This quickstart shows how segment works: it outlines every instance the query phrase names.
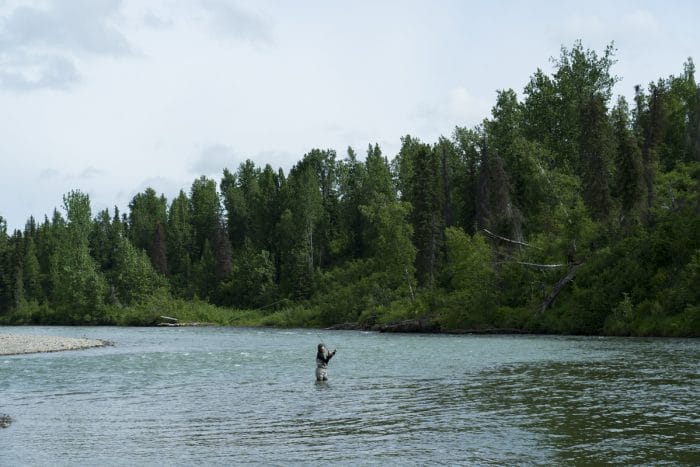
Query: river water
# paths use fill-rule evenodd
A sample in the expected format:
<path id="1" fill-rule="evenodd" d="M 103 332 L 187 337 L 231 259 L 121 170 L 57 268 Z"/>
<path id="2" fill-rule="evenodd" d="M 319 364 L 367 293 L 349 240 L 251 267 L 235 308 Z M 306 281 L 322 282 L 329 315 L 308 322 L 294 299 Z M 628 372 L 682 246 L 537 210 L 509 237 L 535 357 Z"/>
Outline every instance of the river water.
<path id="1" fill-rule="evenodd" d="M 110 339 L 114 346 L 77 351 L 0 357 L 0 414 L 10 415 L 13 423 L 0 430 L 0 465 L 220 465 L 243 464 L 286 465 L 349 464 L 353 465 L 616 464 L 700 464 L 700 340 L 594 338 L 537 336 L 460 336 L 383 334 L 367 332 L 222 328 L 0 327 L 1 332 Z M 316 344 L 321 340 L 339 351 L 329 366 L 329 383 L 314 382 Z"/>

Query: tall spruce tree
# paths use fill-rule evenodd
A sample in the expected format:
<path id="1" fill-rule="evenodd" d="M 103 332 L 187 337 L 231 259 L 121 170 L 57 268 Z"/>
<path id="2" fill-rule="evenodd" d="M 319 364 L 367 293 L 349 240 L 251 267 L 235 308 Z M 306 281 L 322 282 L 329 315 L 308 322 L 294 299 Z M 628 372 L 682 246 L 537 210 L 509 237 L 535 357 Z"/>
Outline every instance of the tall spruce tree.
<path id="1" fill-rule="evenodd" d="M 160 253 L 157 249 L 162 249 L 162 245 L 155 246 L 157 228 L 166 222 L 167 214 L 167 199 L 162 195 L 159 197 L 153 189 L 149 187 L 142 193 L 135 195 L 129 205 L 130 210 L 129 215 L 128 237 L 136 248 L 143 249 L 148 255 L 154 265 L 156 264 L 157 258 Z M 165 238 L 161 237 L 160 240 L 165 242 Z"/>
<path id="2" fill-rule="evenodd" d="M 629 107 L 624 97 L 620 97 L 616 106 L 613 110 L 611 115 L 615 148 L 614 158 L 615 164 L 613 189 L 612 194 L 618 201 L 620 205 L 622 226 L 628 227 L 635 224 L 638 217 L 639 208 L 644 195 L 642 157 L 638 143 L 633 133 L 629 119 Z"/>
<path id="3" fill-rule="evenodd" d="M 412 205 L 411 217 L 414 231 L 413 240 L 417 250 L 416 259 L 416 268 L 419 284 L 426 287 L 433 287 L 438 271 L 443 240 L 443 194 L 440 165 L 440 157 L 438 152 L 426 144 L 418 144 L 410 154 L 412 159 L 413 173 L 410 184 L 410 201 Z"/>
<path id="4" fill-rule="evenodd" d="M 193 293 L 192 282 L 192 253 L 194 241 L 189 199 L 182 189 L 179 194 L 172 202 L 168 211 L 166 234 L 168 239 L 167 248 L 168 269 L 172 293 L 178 297 L 191 297 Z"/>

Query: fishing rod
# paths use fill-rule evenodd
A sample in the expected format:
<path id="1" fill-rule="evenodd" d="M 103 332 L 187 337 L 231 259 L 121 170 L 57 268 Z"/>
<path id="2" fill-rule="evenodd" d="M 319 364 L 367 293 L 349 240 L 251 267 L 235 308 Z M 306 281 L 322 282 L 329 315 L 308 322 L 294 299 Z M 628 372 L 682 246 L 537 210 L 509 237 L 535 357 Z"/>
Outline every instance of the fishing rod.
<path id="1" fill-rule="evenodd" d="M 324 339 L 319 335 L 321 334 L 316 333 L 317 337 L 319 338 L 319 342 L 325 347 L 327 351 L 330 351 L 330 346 L 325 344 Z M 337 348 L 334 348 L 334 351 L 337 351 Z"/>

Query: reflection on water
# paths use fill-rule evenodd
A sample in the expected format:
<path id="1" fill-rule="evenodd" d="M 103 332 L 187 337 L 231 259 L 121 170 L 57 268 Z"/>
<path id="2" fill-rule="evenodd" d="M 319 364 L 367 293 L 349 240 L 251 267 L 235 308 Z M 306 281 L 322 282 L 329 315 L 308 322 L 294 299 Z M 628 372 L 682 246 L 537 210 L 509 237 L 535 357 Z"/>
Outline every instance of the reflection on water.
<path id="1" fill-rule="evenodd" d="M 423 465 L 428 464 L 700 464 L 698 441 L 700 430 L 699 376 L 700 346 L 695 340 L 608 339 L 592 338 L 394 335 L 354 332 L 324 332 L 322 338 L 340 350 L 329 366 L 329 382 L 314 382 L 316 331 L 238 329 L 18 328 L 22 332 L 109 338 L 116 346 L 77 352 L 0 358 L 0 412 L 12 416 L 13 423 L 0 432 L 0 465 L 153 464 L 183 465 L 277 464 L 315 464 L 326 463 Z"/>
<path id="2" fill-rule="evenodd" d="M 556 362 L 543 365 L 523 365 L 505 366 L 492 373 L 482 375 L 480 386 L 473 392 L 486 409 L 499 410 L 503 416 L 514 419 L 525 429 L 542 434 L 541 447 L 557 454 L 558 460 L 565 464 L 628 463 L 636 464 L 657 461 L 680 463 L 700 463 L 699 439 L 700 427 L 697 380 L 697 375 L 683 374 L 684 367 L 677 368 L 672 361 L 667 361 L 668 366 L 651 369 L 626 360 L 569 364 Z"/>

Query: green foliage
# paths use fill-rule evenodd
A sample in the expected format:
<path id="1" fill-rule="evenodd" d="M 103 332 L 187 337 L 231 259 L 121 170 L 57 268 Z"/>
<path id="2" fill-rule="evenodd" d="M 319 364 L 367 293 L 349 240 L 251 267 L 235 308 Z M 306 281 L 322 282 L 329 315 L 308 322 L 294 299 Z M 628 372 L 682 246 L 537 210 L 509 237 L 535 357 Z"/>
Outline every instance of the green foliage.
<path id="1" fill-rule="evenodd" d="M 193 228 L 189 200 L 184 192 L 180 191 L 179 195 L 173 200 L 168 211 L 167 230 L 167 250 L 169 279 L 173 293 L 176 297 L 189 298 L 194 295 L 194 288 L 192 282 L 192 252 L 194 243 Z"/>
<path id="2" fill-rule="evenodd" d="M 64 207 L 67 213 L 68 222 L 65 227 L 57 226 L 57 246 L 51 257 L 49 274 L 51 290 L 51 306 L 56 311 L 58 320 L 66 324 L 79 323 L 103 323 L 103 304 L 107 289 L 105 281 L 97 263 L 89 252 L 89 236 L 91 229 L 90 201 L 88 196 L 78 191 L 72 191 L 64 197 Z"/>
<path id="3" fill-rule="evenodd" d="M 612 43 L 600 55 L 576 42 L 570 50 L 563 46 L 550 74 L 538 69 L 525 86 L 521 102 L 513 89 L 499 90 L 490 117 L 474 129 L 457 127 L 449 138 L 440 137 L 433 145 L 405 135 L 398 155 L 390 161 L 377 144 L 371 144 L 363 161 L 348 147 L 347 158 L 337 161 L 334 149 L 308 151 L 287 175 L 267 165 L 262 170 L 248 159 L 233 172 L 225 168 L 220 183 L 206 177 L 195 179 L 188 193 L 182 191 L 170 203 L 150 188 L 134 196 L 125 214 L 103 210 L 92 220 L 89 196 L 75 189 L 64 196 L 65 219 L 58 210 L 38 224 L 30 217 L 24 230 L 8 233 L 6 222 L 0 217 L 0 323 L 153 325 L 163 314 L 183 320 L 231 325 L 324 326 L 345 323 L 370 327 L 406 320 L 436 329 L 590 334 L 700 336 L 700 95 L 692 59 L 685 63 L 682 73 L 637 88 L 633 110 L 621 98 L 609 109 L 615 77 Z"/>
<path id="4" fill-rule="evenodd" d="M 372 199 L 368 205 L 360 206 L 360 211 L 366 220 L 367 226 L 365 241 L 370 255 L 374 260 L 375 271 L 383 273 L 384 285 L 394 289 L 404 289 L 404 287 L 413 287 L 414 263 L 416 256 L 416 249 L 411 241 L 412 228 L 408 221 L 410 209 L 409 205 L 403 202 L 390 200 L 379 194 Z"/>
<path id="5" fill-rule="evenodd" d="M 149 187 L 142 193 L 135 195 L 129 205 L 130 210 L 129 217 L 129 227 L 128 232 L 130 240 L 137 249 L 142 249 L 153 257 L 155 248 L 156 233 L 158 226 L 166 224 L 166 213 L 167 201 L 162 194 L 159 198 L 155 191 Z"/>
<path id="6" fill-rule="evenodd" d="M 114 292 L 120 304 L 127 305 L 134 304 L 145 300 L 162 288 L 166 288 L 166 280 L 156 272 L 144 250 L 137 250 L 131 242 L 121 238 L 116 255 L 116 263 L 114 268 L 113 281 Z"/>
<path id="7" fill-rule="evenodd" d="M 613 134 L 615 142 L 615 168 L 613 194 L 619 201 L 620 205 L 623 225 L 629 226 L 633 225 L 638 217 L 638 210 L 641 206 L 644 194 L 643 164 L 641 150 L 631 128 L 629 121 L 629 111 L 627 103 L 624 98 L 620 96 L 617 106 L 612 112 Z"/>
<path id="8" fill-rule="evenodd" d="M 318 293 L 310 300 L 311 306 L 319 310 L 318 319 L 321 324 L 327 326 L 340 323 L 356 322 L 361 318 L 365 324 L 370 325 L 380 321 L 378 317 L 382 312 L 383 308 L 394 302 L 407 300 L 408 293 L 404 287 L 391 286 L 392 279 L 387 272 L 376 272 L 377 264 L 372 260 L 357 260 L 334 269 L 320 276 L 318 282 Z"/>
<path id="9" fill-rule="evenodd" d="M 187 216 L 189 221 L 192 234 L 191 252 L 190 257 L 193 263 L 199 261 L 204 252 L 205 246 L 205 242 L 208 242 L 210 247 L 214 244 L 216 233 L 220 226 L 221 212 L 221 208 L 219 196 L 217 192 L 217 185 L 215 181 L 203 176 L 194 181 L 191 187 L 190 196 L 190 208 Z"/>
<path id="10" fill-rule="evenodd" d="M 451 292 L 445 306 L 443 321 L 447 327 L 468 328 L 484 321 L 484 317 L 492 313 L 496 305 L 496 292 L 495 288 L 496 276 L 493 266 L 493 253 L 483 237 L 479 235 L 470 236 L 458 228 L 449 228 L 445 230 L 448 260 L 446 270 L 447 282 Z"/>
<path id="11" fill-rule="evenodd" d="M 216 295 L 216 303 L 227 306 L 233 306 L 243 308 L 261 308 L 270 306 L 277 301 L 277 287 L 275 283 L 275 267 L 269 252 L 265 250 L 256 251 L 252 243 L 248 241 L 242 251 L 240 251 L 234 262 L 233 272 L 230 279 L 221 285 Z"/>

